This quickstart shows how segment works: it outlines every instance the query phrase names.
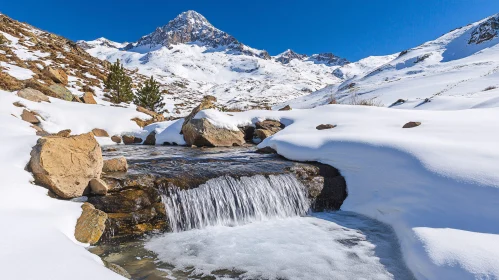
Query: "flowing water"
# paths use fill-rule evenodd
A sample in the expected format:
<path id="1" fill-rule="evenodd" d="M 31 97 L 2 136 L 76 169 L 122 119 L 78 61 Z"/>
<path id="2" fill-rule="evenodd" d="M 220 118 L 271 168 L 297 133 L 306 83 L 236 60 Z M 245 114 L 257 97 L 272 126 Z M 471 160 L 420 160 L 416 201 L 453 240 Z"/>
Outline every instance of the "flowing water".
<path id="1" fill-rule="evenodd" d="M 209 226 L 234 226 L 267 219 L 297 216 L 306 214 L 309 204 L 305 187 L 293 176 L 288 174 L 282 175 L 271 175 L 267 177 L 258 175 L 236 179 L 229 176 L 225 176 L 209 180 L 198 188 L 187 190 L 181 190 L 177 188 L 170 188 L 168 194 L 163 197 L 166 208 L 169 222 L 174 232 L 203 228 Z"/>
<path id="2" fill-rule="evenodd" d="M 149 172 L 172 176 L 196 172 L 209 179 L 201 185 L 192 189 L 169 188 L 163 198 L 173 232 L 148 236 L 141 240 L 114 245 L 102 245 L 90 249 L 105 260 L 122 266 L 136 279 L 307 279 L 414 279 L 404 263 L 396 236 L 391 228 L 377 221 L 354 213 L 341 211 L 310 214 L 306 188 L 293 176 L 279 171 L 291 164 L 275 156 L 256 155 L 249 149 L 213 150 L 153 147 L 136 146 L 126 148 L 112 153 L 129 156 L 131 172 Z M 208 171 L 214 169 L 214 175 Z"/>

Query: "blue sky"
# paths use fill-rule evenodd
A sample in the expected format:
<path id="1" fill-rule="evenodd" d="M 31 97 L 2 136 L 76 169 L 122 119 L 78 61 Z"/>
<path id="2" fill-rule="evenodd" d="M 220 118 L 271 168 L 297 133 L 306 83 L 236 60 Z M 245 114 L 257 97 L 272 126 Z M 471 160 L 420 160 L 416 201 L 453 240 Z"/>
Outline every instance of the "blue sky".
<path id="1" fill-rule="evenodd" d="M 408 1 L 400 0 L 370 1 L 351 0 L 335 1 L 331 0 L 281 1 L 260 0 L 244 1 L 212 0 L 187 1 L 148 0 L 138 1 L 92 0 L 78 1 L 56 0 L 5 0 L 0 6 L 0 11 L 16 19 L 74 40 L 82 39 L 87 40 L 103 37 L 116 41 L 134 41 L 166 23 L 180 13 L 187 10 L 195 10 L 202 14 L 216 27 L 232 35 L 242 42 L 254 48 L 266 49 L 272 56 L 290 48 L 300 53 L 310 54 L 322 52 L 332 52 L 353 61 L 371 55 L 382 55 L 395 53 L 433 39 L 451 30 L 499 12 L 499 0 L 428 0 Z"/>

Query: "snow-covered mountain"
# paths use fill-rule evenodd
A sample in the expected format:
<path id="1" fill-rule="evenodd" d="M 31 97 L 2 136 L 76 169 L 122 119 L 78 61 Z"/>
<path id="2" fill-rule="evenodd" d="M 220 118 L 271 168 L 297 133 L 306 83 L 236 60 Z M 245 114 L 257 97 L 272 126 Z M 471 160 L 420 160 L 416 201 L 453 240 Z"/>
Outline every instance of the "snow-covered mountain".
<path id="1" fill-rule="evenodd" d="M 188 11 L 181 14 L 164 26 L 158 28 L 153 32 L 126 46 L 101 38 L 94 41 L 81 41 L 77 43 L 95 57 L 113 62 L 118 58 L 128 67 L 146 75 L 154 75 L 170 93 L 167 97 L 167 108 L 172 115 L 184 115 L 193 107 L 197 105 L 201 97 L 207 94 L 216 96 L 220 106 L 229 109 L 263 108 L 311 93 L 332 84 L 339 84 L 342 80 L 332 73 L 335 69 L 347 63 L 347 60 L 329 53 L 309 56 L 300 55 L 290 51 L 271 58 L 266 51 L 254 49 L 239 42 L 232 36 L 216 28 L 201 15 L 194 11 Z"/>
<path id="2" fill-rule="evenodd" d="M 376 104 L 398 108 L 435 109 L 456 109 L 499 106 L 499 39 L 499 13 L 478 22 L 453 30 L 437 39 L 399 53 L 385 56 L 366 58 L 354 63 L 348 64 L 334 70 L 333 74 L 342 79 L 342 83 L 332 85 L 311 94 L 276 106 L 277 107 L 290 103 L 292 107 L 305 108 L 313 107 L 327 103 L 334 99 L 340 103 L 354 103 L 364 100 L 372 101 Z"/>

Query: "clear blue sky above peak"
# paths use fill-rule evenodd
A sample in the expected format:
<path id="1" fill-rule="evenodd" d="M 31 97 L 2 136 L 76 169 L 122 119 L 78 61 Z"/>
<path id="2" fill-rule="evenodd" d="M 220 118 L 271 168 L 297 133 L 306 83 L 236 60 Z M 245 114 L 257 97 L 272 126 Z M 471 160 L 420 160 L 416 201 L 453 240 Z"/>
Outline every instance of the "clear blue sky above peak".
<path id="1" fill-rule="evenodd" d="M 272 56 L 289 49 L 306 54 L 330 52 L 353 61 L 372 55 L 384 55 L 398 52 L 436 38 L 453 29 L 481 19 L 499 12 L 499 0 L 423 0 L 413 1 L 395 0 L 373 1 L 350 0 L 336 1 L 331 0 L 283 1 L 256 0 L 248 1 L 221 0 L 215 1 L 197 0 L 188 1 L 146 0 L 142 1 L 116 0 L 92 0 L 78 1 L 56 0 L 5 0 L 0 6 L 0 12 L 20 21 L 26 22 L 40 28 L 66 37 L 73 40 L 90 40 L 100 37 L 105 37 L 114 41 L 136 41 L 142 36 L 152 32 L 156 27 L 164 25 L 183 11 L 194 10 L 202 14 L 216 27 L 230 34 L 248 46 L 269 51 Z"/>

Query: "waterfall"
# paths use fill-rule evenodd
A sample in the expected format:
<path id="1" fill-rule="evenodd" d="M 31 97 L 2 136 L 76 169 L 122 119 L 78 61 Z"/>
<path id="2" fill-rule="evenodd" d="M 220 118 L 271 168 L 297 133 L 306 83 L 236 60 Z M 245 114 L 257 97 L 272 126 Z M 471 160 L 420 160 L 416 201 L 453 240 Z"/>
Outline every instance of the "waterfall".
<path id="1" fill-rule="evenodd" d="M 257 220 L 262 220 L 277 217 L 286 217 L 306 214 L 309 204 L 306 188 L 291 174 L 278 175 L 243 177 L 236 179 L 229 176 L 225 176 L 209 180 L 204 184 L 195 189 L 184 190 L 174 187 L 169 187 L 163 198 L 171 228 L 175 232 L 217 225 L 238 225 Z"/>

